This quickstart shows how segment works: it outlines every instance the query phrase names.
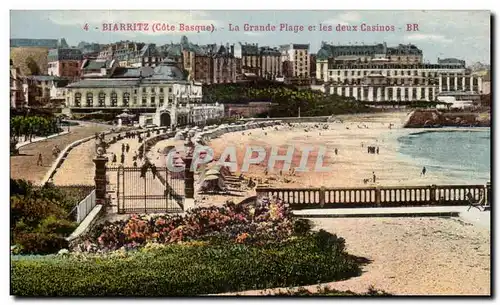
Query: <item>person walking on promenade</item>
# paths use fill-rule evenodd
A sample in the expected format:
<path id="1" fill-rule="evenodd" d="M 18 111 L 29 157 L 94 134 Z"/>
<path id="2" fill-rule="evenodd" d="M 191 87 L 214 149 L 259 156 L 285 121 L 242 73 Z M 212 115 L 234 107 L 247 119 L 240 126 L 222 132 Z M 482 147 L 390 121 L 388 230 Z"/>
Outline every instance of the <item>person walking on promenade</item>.
<path id="1" fill-rule="evenodd" d="M 376 148 L 376 153 L 379 154 L 379 147 Z"/>
<path id="2" fill-rule="evenodd" d="M 116 154 L 113 153 L 112 162 L 112 163 L 116 163 L 117 162 L 117 158 Z"/>
<path id="3" fill-rule="evenodd" d="M 125 149 L 127 154 L 129 152 L 130 148 L 129 144 L 126 144 L 126 148 Z"/>
<path id="4" fill-rule="evenodd" d="M 376 176 L 374 172 L 372 172 L 373 178 L 373 183 L 376 183 Z"/>
<path id="5" fill-rule="evenodd" d="M 426 172 L 427 171 L 425 166 L 424 166 L 421 173 L 421 176 L 425 176 Z"/>
<path id="6" fill-rule="evenodd" d="M 43 162 L 42 155 L 43 154 L 39 153 L 37 162 L 37 166 L 42 166 L 43 168 Z"/>
<path id="7" fill-rule="evenodd" d="M 335 155 L 338 155 L 338 150 L 339 149 L 335 148 Z"/>
<path id="8" fill-rule="evenodd" d="M 150 166 L 152 174 L 153 174 L 153 179 L 155 179 L 157 175 L 157 171 L 156 167 L 154 163 L 153 162 Z"/>
<path id="9" fill-rule="evenodd" d="M 123 154 L 125 151 L 125 145 L 123 142 L 121 148 Z"/>
<path id="10" fill-rule="evenodd" d="M 124 164 L 125 158 L 125 156 L 122 152 L 121 157 L 121 162 L 120 160 L 121 164 Z"/>

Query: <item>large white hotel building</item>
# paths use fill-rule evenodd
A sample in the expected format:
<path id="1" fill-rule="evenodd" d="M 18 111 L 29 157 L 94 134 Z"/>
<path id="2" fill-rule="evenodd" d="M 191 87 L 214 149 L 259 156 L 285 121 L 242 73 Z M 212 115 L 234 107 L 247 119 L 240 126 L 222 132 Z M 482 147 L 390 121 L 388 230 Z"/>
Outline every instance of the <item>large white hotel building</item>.
<path id="1" fill-rule="evenodd" d="M 353 97 L 358 100 L 370 102 L 399 101 L 435 101 L 438 94 L 442 95 L 448 92 L 460 92 L 464 94 L 481 94 L 482 78 L 472 74 L 465 66 L 465 61 L 451 58 L 445 59 L 439 59 L 437 64 L 423 63 L 422 51 L 414 45 L 401 45 L 394 47 L 389 47 L 384 43 L 372 45 L 363 45 L 335 46 L 323 42 L 316 58 L 316 78 L 325 83 L 324 90 L 329 93 L 349 97 Z"/>

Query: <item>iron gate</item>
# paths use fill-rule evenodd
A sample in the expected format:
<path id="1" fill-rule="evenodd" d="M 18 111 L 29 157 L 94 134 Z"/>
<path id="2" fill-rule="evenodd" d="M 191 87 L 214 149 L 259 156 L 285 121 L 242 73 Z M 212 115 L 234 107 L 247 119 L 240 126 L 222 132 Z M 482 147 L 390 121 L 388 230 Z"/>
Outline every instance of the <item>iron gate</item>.
<path id="1" fill-rule="evenodd" d="M 184 203 L 184 172 L 177 173 L 169 171 L 167 167 L 158 167 L 154 170 L 150 168 L 144 172 L 142 168 L 138 167 L 118 167 L 113 169 L 117 171 L 117 178 L 116 193 L 118 213 L 177 213 L 183 211 Z"/>

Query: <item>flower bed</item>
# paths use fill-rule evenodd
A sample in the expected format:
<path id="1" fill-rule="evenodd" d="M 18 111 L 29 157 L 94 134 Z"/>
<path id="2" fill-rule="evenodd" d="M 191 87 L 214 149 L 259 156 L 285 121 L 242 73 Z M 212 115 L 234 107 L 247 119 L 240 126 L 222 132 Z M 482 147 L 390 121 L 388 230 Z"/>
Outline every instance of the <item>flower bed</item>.
<path id="1" fill-rule="evenodd" d="M 164 244 L 198 240 L 207 241 L 214 243 L 229 241 L 236 243 L 261 245 L 273 242 L 280 242 L 290 237 L 294 231 L 294 227 L 303 228 L 303 220 L 298 222 L 292 219 L 287 205 L 282 201 L 275 199 L 265 199 L 255 204 L 241 204 L 227 203 L 220 207 L 206 207 L 190 210 L 185 216 L 169 215 L 144 216 L 134 215 L 127 220 L 111 223 L 107 222 L 95 228 L 91 234 L 82 242 L 74 246 L 74 250 L 81 252 L 103 252 L 116 250 L 122 248 L 127 250 L 139 248 L 150 242 Z"/>

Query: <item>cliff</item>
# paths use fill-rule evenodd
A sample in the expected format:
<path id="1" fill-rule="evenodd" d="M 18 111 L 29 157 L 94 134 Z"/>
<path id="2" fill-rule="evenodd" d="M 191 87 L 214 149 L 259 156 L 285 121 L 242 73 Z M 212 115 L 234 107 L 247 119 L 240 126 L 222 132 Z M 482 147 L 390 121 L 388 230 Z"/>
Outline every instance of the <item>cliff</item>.
<path id="1" fill-rule="evenodd" d="M 42 75 L 47 74 L 48 66 L 47 58 L 48 52 L 48 48 L 23 47 L 19 47 L 15 48 L 10 48 L 10 58 L 15 66 L 19 67 L 24 75 L 29 75 L 31 74 L 26 64 L 27 57 L 32 57 L 39 67 Z"/>
<path id="2" fill-rule="evenodd" d="M 443 127 L 490 127 L 491 123 L 490 114 L 489 112 L 482 112 L 478 113 L 470 112 L 450 112 L 444 113 L 437 110 L 414 110 L 408 117 L 406 121 L 403 125 L 404 128 Z"/>

